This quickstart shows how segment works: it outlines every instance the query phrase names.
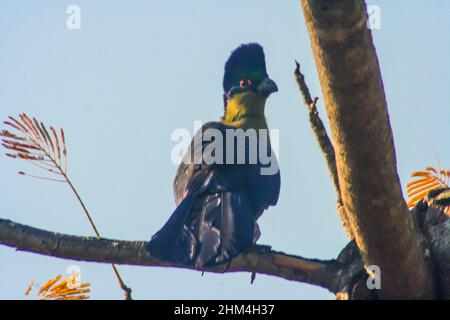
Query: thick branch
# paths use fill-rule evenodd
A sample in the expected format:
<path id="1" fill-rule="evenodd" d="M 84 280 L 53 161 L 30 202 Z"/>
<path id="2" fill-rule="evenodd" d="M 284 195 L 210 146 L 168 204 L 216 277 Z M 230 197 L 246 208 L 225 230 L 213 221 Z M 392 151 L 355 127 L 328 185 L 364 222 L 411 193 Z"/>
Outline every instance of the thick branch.
<path id="1" fill-rule="evenodd" d="M 94 262 L 163 267 L 172 267 L 196 270 L 193 266 L 179 265 L 164 263 L 152 257 L 146 248 L 147 241 L 125 241 L 91 237 L 83 237 L 61 234 L 38 229 L 13 222 L 9 220 L 0 219 L 0 244 L 6 245 L 24 251 L 66 259 L 79 260 Z M 339 291 L 341 271 L 341 263 L 335 260 L 324 261 L 299 257 L 271 250 L 264 246 L 255 246 L 251 250 L 236 257 L 229 266 L 225 265 L 207 268 L 198 271 L 205 271 L 217 273 L 234 272 L 249 272 L 275 276 L 289 280 L 307 283 L 323 287 L 334 293 Z"/>
<path id="2" fill-rule="evenodd" d="M 424 251 L 403 197 L 396 169 L 395 151 L 381 76 L 370 30 L 366 26 L 367 16 L 365 3 L 361 0 L 328 1 L 322 0 L 301 0 L 302 5 L 316 63 L 329 119 L 336 155 L 336 161 L 342 198 L 353 234 L 366 265 L 379 265 L 382 273 L 382 288 L 378 294 L 383 298 L 433 298 L 434 292 L 431 269 L 424 255 Z"/>

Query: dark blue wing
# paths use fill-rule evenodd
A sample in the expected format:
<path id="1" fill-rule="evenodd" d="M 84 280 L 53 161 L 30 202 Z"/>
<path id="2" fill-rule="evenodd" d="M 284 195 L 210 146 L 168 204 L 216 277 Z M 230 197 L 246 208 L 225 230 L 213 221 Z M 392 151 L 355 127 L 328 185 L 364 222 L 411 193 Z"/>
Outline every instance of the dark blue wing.
<path id="1" fill-rule="evenodd" d="M 193 162 L 198 152 L 202 153 L 210 142 L 204 141 L 200 138 L 191 142 L 191 149 L 185 157 L 190 157 L 190 161 L 184 161 L 179 167 L 174 184 L 174 191 L 176 202 L 178 206 L 170 218 L 158 233 L 154 235 L 149 244 L 149 249 L 152 255 L 164 261 L 176 263 L 196 265 L 198 267 L 214 264 L 219 264 L 232 258 L 253 244 L 256 220 L 262 212 L 270 205 L 276 203 L 278 197 L 280 181 L 278 173 L 272 176 L 260 176 L 258 165 L 247 165 L 225 164 L 225 153 L 222 164 L 202 164 Z M 224 133 L 227 127 L 220 123 L 213 122 L 203 125 L 202 132 L 209 128 L 216 129 Z M 200 144 L 194 149 L 195 143 Z"/>

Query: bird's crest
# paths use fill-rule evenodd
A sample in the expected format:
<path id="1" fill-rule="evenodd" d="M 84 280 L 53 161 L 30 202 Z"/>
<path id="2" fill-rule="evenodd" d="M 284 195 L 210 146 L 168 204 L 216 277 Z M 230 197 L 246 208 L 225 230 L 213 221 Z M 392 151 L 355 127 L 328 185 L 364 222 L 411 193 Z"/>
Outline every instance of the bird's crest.
<path id="1" fill-rule="evenodd" d="M 226 93 L 234 86 L 238 86 L 240 81 L 244 78 L 252 78 L 255 80 L 261 79 L 267 75 L 264 52 L 262 46 L 257 43 L 251 43 L 247 44 L 243 44 L 233 51 L 230 56 L 225 65 L 225 69 L 223 83 L 224 93 Z"/>

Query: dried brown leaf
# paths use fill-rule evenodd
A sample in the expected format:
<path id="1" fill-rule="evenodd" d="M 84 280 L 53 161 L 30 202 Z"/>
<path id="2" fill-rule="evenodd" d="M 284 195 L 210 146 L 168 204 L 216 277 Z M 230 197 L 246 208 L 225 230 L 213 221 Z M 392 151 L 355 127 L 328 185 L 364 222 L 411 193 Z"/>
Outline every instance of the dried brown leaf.
<path id="1" fill-rule="evenodd" d="M 60 145 L 57 133 L 54 127 L 50 127 L 51 132 L 52 131 L 55 141 L 55 145 L 57 152 L 57 159 L 60 163 L 61 159 L 61 152 Z"/>

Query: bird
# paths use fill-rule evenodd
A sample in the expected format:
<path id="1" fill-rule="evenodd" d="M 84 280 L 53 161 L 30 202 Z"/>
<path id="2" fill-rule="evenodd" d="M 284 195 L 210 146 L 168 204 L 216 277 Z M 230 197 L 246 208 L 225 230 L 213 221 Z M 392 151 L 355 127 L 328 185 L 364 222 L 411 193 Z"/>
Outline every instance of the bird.
<path id="1" fill-rule="evenodd" d="M 268 207 L 276 205 L 280 191 L 280 172 L 276 156 L 271 146 L 270 136 L 264 111 L 267 98 L 273 93 L 278 91 L 277 84 L 267 75 L 264 49 L 259 43 L 247 43 L 241 45 L 232 51 L 224 66 L 223 90 L 224 114 L 219 120 L 205 123 L 195 135 L 177 171 L 173 185 L 175 200 L 177 207 L 164 225 L 149 241 L 147 247 L 152 257 L 165 262 L 203 268 L 228 262 L 255 244 L 260 235 L 259 227 L 256 221 Z M 267 161 L 263 161 L 260 152 L 261 148 L 265 149 L 271 160 L 270 166 L 276 168 L 267 174 L 263 174 L 263 169 L 268 167 Z M 244 143 L 239 145 L 239 133 L 245 133 L 251 130 L 264 134 L 256 135 L 256 139 L 244 138 Z M 222 148 L 222 152 L 206 154 L 213 144 Z M 256 145 L 258 152 L 257 158 L 251 161 L 251 151 Z M 207 132 L 223 135 L 219 140 L 217 136 L 206 138 Z M 206 161 L 215 157 L 215 161 Z M 240 152 L 246 154 L 241 157 Z"/>

